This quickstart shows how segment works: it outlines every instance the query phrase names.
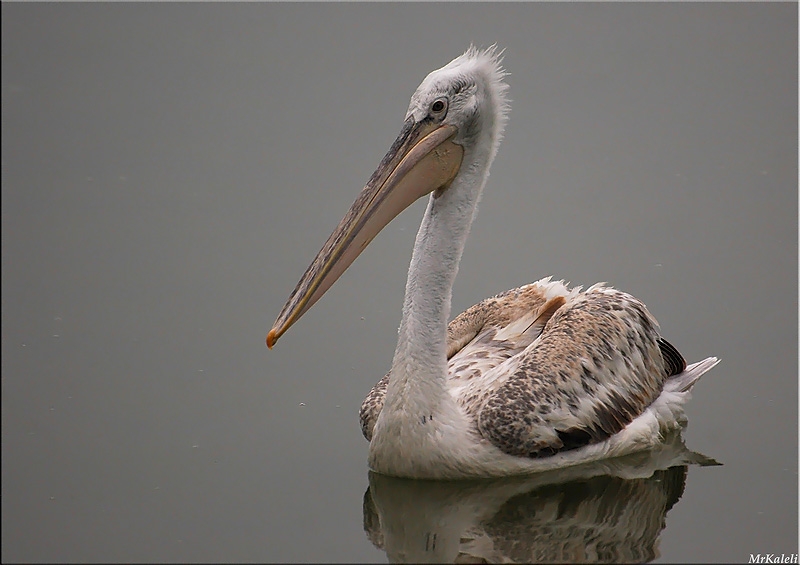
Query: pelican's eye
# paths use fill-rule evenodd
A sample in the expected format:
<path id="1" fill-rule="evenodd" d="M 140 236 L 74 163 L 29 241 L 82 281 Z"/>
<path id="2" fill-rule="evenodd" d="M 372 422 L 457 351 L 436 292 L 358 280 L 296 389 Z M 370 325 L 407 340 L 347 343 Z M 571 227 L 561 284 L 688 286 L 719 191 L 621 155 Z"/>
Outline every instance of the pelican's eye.
<path id="1" fill-rule="evenodd" d="M 447 99 L 441 98 L 436 100 L 431 104 L 430 111 L 432 117 L 439 118 L 443 118 L 447 111 Z"/>

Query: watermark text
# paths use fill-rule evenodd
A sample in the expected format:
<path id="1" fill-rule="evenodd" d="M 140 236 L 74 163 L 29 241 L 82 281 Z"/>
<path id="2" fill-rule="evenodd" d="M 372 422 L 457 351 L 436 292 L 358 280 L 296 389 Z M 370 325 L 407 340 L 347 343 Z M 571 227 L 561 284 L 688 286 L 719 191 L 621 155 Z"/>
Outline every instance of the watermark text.
<path id="1" fill-rule="evenodd" d="M 756 563 L 761 564 L 798 564 L 798 553 L 793 553 L 787 554 L 783 553 L 779 554 L 773 553 L 762 553 L 752 554 L 751 552 L 748 563 L 752 564 Z"/>

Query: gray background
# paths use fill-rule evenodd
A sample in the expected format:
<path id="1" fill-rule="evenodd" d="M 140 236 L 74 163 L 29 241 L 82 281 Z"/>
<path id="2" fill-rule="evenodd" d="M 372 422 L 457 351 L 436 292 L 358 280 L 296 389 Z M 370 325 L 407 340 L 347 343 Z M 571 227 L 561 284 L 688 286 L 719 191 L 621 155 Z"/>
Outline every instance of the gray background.
<path id="1" fill-rule="evenodd" d="M 660 546 L 663 561 L 746 561 L 752 552 L 797 552 L 797 4 L 456 4 L 28 5 L 2 4 L 2 561 L 184 560 L 353 561 L 385 560 L 362 531 L 362 497 L 367 487 L 366 444 L 358 429 L 357 410 L 362 398 L 391 362 L 411 245 L 425 203 L 418 202 L 385 230 L 331 291 L 268 352 L 263 339 L 293 286 L 398 133 L 410 96 L 423 77 L 474 44 L 503 46 L 513 102 L 511 118 L 454 289 L 454 314 L 487 296 L 551 274 L 581 285 L 604 280 L 641 298 L 690 362 L 715 354 L 723 363 L 701 380 L 688 407 L 687 445 L 720 460 L 725 466 L 690 469 L 685 494 L 668 515 Z"/>

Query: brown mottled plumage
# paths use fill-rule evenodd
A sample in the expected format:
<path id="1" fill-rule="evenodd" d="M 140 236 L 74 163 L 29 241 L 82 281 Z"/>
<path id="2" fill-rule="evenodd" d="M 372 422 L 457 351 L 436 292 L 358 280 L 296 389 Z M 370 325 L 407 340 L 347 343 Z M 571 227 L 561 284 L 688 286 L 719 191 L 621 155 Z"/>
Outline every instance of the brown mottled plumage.
<path id="1" fill-rule="evenodd" d="M 448 326 L 448 377 L 453 395 L 473 421 L 476 432 L 509 455 L 541 457 L 603 441 L 621 430 L 643 412 L 660 395 L 666 378 L 682 372 L 686 365 L 679 353 L 658 334 L 657 323 L 641 302 L 628 294 L 602 285 L 595 285 L 584 292 L 579 289 L 570 290 L 562 283 L 545 279 L 484 300 L 457 316 Z M 362 404 L 360 418 L 363 435 L 369 440 L 381 409 L 389 380 L 387 374 L 373 388 Z"/>

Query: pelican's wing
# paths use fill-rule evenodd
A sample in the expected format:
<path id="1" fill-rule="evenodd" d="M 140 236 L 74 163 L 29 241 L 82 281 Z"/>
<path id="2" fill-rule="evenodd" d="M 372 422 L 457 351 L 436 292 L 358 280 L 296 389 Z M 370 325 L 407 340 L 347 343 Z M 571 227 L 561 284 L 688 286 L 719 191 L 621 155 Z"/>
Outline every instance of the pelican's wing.
<path id="1" fill-rule="evenodd" d="M 485 382 L 495 381 L 477 410 L 478 429 L 482 435 L 506 453 L 522 456 L 539 457 L 605 440 L 622 429 L 644 411 L 660 394 L 667 378 L 684 370 L 685 363 L 679 353 L 658 335 L 657 323 L 640 301 L 625 293 L 600 285 L 595 285 L 583 293 L 571 293 L 564 305 L 555 311 L 537 338 L 522 352 L 503 363 L 484 377 Z"/>
<path id="2" fill-rule="evenodd" d="M 458 315 L 447 327 L 447 350 L 449 381 L 455 397 L 467 396 L 460 391 L 465 384 L 473 387 L 477 383 L 484 392 L 490 388 L 482 379 L 484 375 L 508 359 L 522 352 L 537 338 L 552 315 L 565 301 L 565 297 L 577 293 L 579 289 L 570 292 L 562 281 L 552 281 L 548 278 L 487 298 Z M 373 429 L 383 405 L 389 378 L 388 373 L 372 388 L 362 404 L 360 411 L 360 422 L 364 438 L 371 440 Z M 472 415 L 476 416 L 475 411 L 465 406 Z"/>
<path id="3" fill-rule="evenodd" d="M 534 283 L 510 290 L 484 300 L 461 313 L 447 327 L 447 358 L 451 361 L 456 354 L 464 355 L 466 346 L 473 345 L 475 341 L 486 342 L 490 340 L 510 342 L 515 347 L 525 347 L 535 339 L 548 319 L 557 306 L 555 302 L 563 303 L 563 297 L 570 293 L 562 281 L 551 281 L 549 277 Z"/>
<path id="4" fill-rule="evenodd" d="M 386 374 L 383 378 L 378 381 L 372 388 L 360 407 L 359 417 L 362 433 L 367 440 L 371 442 L 374 428 L 383 405 L 389 380 L 390 374 Z"/>

